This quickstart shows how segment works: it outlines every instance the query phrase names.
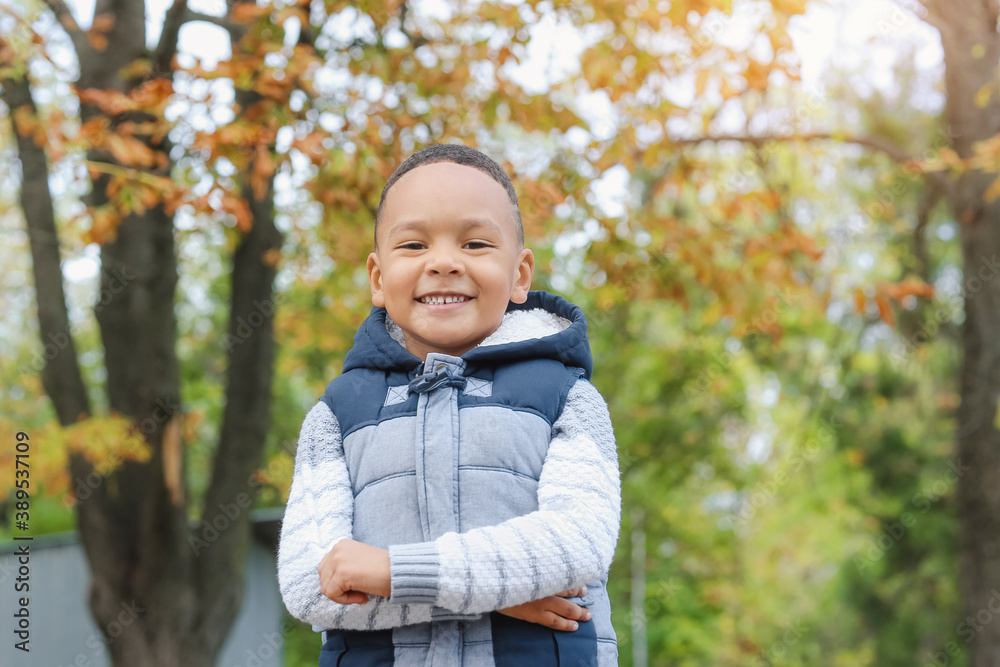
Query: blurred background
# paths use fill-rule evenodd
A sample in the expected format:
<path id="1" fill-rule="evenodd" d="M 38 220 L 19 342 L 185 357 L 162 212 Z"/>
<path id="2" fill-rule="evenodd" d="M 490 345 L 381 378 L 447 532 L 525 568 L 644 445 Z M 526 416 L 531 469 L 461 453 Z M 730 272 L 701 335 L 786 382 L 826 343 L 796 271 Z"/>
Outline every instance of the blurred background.
<path id="1" fill-rule="evenodd" d="M 1000 332 L 1000 80 L 997 0 L 525 0 L 518 2 L 427 0 L 149 0 L 0 0 L 0 295 L 0 417 L 4 441 L 0 450 L 0 615 L 16 631 L 18 550 L 31 537 L 30 654 L 4 629 L 4 665 L 314 665 L 322 642 L 309 626 L 288 616 L 277 593 L 274 554 L 301 421 L 334 376 L 370 304 L 365 269 L 380 188 L 401 160 L 422 146 L 449 141 L 476 146 L 504 164 L 513 177 L 536 266 L 536 286 L 565 296 L 585 308 L 595 362 L 594 383 L 608 401 L 618 440 L 623 489 L 623 527 L 609 581 L 622 665 L 1000 666 Z"/>

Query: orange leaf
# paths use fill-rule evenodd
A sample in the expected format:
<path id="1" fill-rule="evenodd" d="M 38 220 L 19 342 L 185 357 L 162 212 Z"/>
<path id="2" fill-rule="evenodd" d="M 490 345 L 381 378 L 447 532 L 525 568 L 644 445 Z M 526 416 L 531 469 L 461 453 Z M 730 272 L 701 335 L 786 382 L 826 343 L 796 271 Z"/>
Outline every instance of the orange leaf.
<path id="1" fill-rule="evenodd" d="M 88 44 L 96 51 L 102 52 L 107 49 L 108 43 L 107 37 L 104 34 L 92 31 L 88 31 L 87 34 Z"/>
<path id="2" fill-rule="evenodd" d="M 261 260 L 263 264 L 273 267 L 278 264 L 282 256 L 281 250 L 277 248 L 271 248 L 263 253 Z"/>
<path id="3" fill-rule="evenodd" d="M 267 193 L 270 180 L 274 172 L 274 164 L 270 152 L 264 144 L 258 144 L 257 146 L 253 169 L 251 176 L 251 183 L 255 199 L 259 201 L 263 200 Z"/>
<path id="4" fill-rule="evenodd" d="M 877 307 L 878 305 L 880 319 L 891 327 L 895 325 L 895 317 L 888 300 L 881 294 L 876 294 L 875 299 Z"/>
<path id="5" fill-rule="evenodd" d="M 124 165 L 133 166 L 153 166 L 157 163 L 155 152 L 141 141 L 132 137 L 112 134 L 107 137 L 107 147 L 118 162 Z"/>
<path id="6" fill-rule="evenodd" d="M 115 22 L 115 14 L 107 12 L 95 16 L 92 21 L 91 30 L 96 32 L 105 33 L 111 30 Z"/>
<path id="7" fill-rule="evenodd" d="M 244 199 L 227 192 L 223 195 L 222 202 L 222 207 L 224 211 L 233 215 L 236 221 L 237 226 L 241 231 L 246 232 L 250 231 L 252 224 L 252 214 L 248 204 Z"/>
<path id="8" fill-rule="evenodd" d="M 312 160 L 314 164 L 320 165 L 327 157 L 326 150 L 323 145 L 325 137 L 319 133 L 315 132 L 293 141 L 292 146 L 304 155 Z"/>
<path id="9" fill-rule="evenodd" d="M 13 110 L 13 115 L 19 134 L 25 137 L 35 134 L 42 127 L 36 115 L 29 105 L 20 106 Z"/>
<path id="10" fill-rule="evenodd" d="M 884 284 L 879 286 L 880 291 L 884 292 L 887 296 L 898 301 L 902 301 L 907 296 L 911 296 L 926 298 L 933 298 L 935 293 L 935 288 L 931 285 L 919 280 L 908 280 L 895 284 Z"/>
<path id="11" fill-rule="evenodd" d="M 135 110 L 136 107 L 134 103 L 129 97 L 118 91 L 109 89 L 107 90 L 92 88 L 79 90 L 78 89 L 77 93 L 82 103 L 99 107 L 103 111 L 112 115 L 118 115 L 130 111 Z"/>
<path id="12" fill-rule="evenodd" d="M 273 8 L 269 6 L 259 6 L 254 3 L 248 2 L 236 4 L 231 13 L 231 18 L 234 22 L 241 23 L 248 23 L 260 17 L 271 13 Z"/>
<path id="13" fill-rule="evenodd" d="M 856 312 L 863 315 L 865 313 L 867 305 L 867 298 L 862 288 L 857 288 L 854 292 L 854 300 Z"/>

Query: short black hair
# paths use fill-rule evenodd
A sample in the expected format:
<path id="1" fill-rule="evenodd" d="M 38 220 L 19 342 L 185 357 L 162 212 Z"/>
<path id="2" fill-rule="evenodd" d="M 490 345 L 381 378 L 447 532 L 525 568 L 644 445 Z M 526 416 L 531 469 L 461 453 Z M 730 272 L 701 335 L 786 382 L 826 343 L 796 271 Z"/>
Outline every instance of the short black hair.
<path id="1" fill-rule="evenodd" d="M 401 177 L 420 166 L 442 162 L 449 162 L 475 168 L 489 176 L 505 189 L 513 209 L 513 219 L 519 244 L 524 245 L 524 232 L 516 193 L 508 174 L 498 163 L 482 152 L 462 144 L 435 144 L 422 149 L 411 155 L 395 170 L 386 183 L 382 191 L 376 214 L 375 227 L 375 245 L 377 249 L 377 232 L 382 216 L 383 207 L 390 189 Z"/>

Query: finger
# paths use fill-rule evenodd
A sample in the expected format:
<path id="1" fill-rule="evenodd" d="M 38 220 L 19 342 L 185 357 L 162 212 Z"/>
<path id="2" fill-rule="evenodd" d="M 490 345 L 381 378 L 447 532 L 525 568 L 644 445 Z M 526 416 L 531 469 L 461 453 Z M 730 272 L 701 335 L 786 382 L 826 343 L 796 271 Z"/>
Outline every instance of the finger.
<path id="1" fill-rule="evenodd" d="M 564 599 L 557 597 L 552 597 L 550 602 L 547 606 L 547 610 L 563 618 L 570 620 L 586 621 L 590 619 L 591 615 L 588 609 Z"/>
<path id="2" fill-rule="evenodd" d="M 542 614 L 542 620 L 543 624 L 556 630 L 569 632 L 577 630 L 579 626 L 577 622 L 563 617 L 550 611 L 547 611 Z"/>
<path id="3" fill-rule="evenodd" d="M 345 592 L 331 583 L 329 583 L 321 587 L 321 593 L 328 598 L 336 602 L 341 602 L 345 595 Z"/>
<path id="4" fill-rule="evenodd" d="M 343 598 L 335 601 L 345 605 L 352 604 L 366 604 L 369 600 L 369 596 L 363 592 L 355 591 L 347 591 L 340 597 Z"/>
<path id="5" fill-rule="evenodd" d="M 343 605 L 354 604 L 365 604 L 368 600 L 368 596 L 362 592 L 354 591 L 345 591 L 337 590 L 325 595 L 333 601 Z"/>
<path id="6" fill-rule="evenodd" d="M 556 594 L 556 596 L 563 597 L 581 597 L 587 594 L 587 588 L 586 585 L 566 590 Z"/>

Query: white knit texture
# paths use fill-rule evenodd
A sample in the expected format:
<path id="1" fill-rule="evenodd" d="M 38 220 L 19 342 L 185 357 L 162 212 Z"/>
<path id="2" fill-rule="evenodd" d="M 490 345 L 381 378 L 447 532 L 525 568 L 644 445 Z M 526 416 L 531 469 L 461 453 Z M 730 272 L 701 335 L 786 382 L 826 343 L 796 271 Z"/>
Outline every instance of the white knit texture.
<path id="1" fill-rule="evenodd" d="M 612 560 L 620 529 L 620 483 L 615 444 L 606 405 L 597 391 L 586 380 L 579 380 L 570 391 L 562 416 L 557 420 L 538 484 L 538 510 L 493 526 L 443 535 L 435 541 L 440 561 L 437 605 L 460 613 L 478 613 L 520 604 L 595 580 L 607 572 Z"/>
<path id="2" fill-rule="evenodd" d="M 326 404 L 319 402 L 307 414 L 300 431 L 292 482 L 281 529 L 277 563 L 279 588 L 283 600 L 291 615 L 316 627 L 361 630 L 385 629 L 430 620 L 431 604 L 401 605 L 376 596 L 364 605 L 340 605 L 321 593 L 318 569 L 319 564 L 338 539 L 351 538 L 353 533 L 353 497 L 338 422 Z"/>

